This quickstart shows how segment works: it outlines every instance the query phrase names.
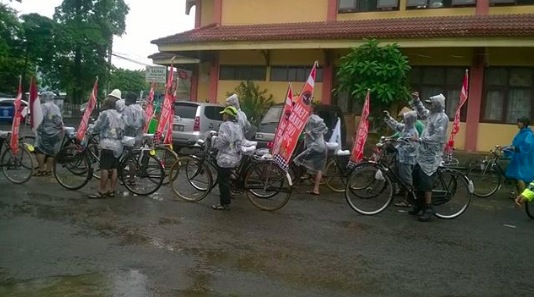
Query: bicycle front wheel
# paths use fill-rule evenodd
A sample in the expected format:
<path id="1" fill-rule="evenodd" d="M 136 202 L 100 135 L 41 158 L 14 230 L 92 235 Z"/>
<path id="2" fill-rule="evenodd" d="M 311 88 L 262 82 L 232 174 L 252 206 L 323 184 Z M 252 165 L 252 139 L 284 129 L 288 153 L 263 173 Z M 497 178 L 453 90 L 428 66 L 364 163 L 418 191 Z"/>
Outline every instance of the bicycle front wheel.
<path id="1" fill-rule="evenodd" d="M 179 159 L 171 168 L 170 175 L 172 178 L 170 183 L 173 191 L 180 198 L 189 202 L 196 202 L 205 198 L 211 192 L 213 181 L 211 171 L 204 162 L 193 157 L 187 156 Z"/>
<path id="2" fill-rule="evenodd" d="M 279 167 L 276 163 L 271 161 L 267 162 L 259 162 L 251 166 L 246 170 L 244 184 L 248 199 L 252 204 L 262 210 L 270 211 L 274 211 L 279 209 L 286 205 L 290 198 L 292 190 L 291 180 L 288 173 Z"/>
<path id="3" fill-rule="evenodd" d="M 341 171 L 337 164 L 334 160 L 331 160 L 327 165 L 325 169 L 325 181 L 328 188 L 334 192 L 339 193 L 341 193 L 345 191 L 345 185 L 343 180 L 345 177 L 343 176 Z"/>
<path id="4" fill-rule="evenodd" d="M 531 205 L 531 203 L 534 203 L 534 202 L 528 202 L 525 204 L 525 208 L 527 216 L 531 218 L 532 219 L 534 219 L 534 205 Z"/>
<path id="5" fill-rule="evenodd" d="M 6 149 L 2 155 L 0 162 L 4 176 L 11 182 L 17 184 L 21 184 L 27 182 L 31 178 L 33 171 L 33 159 L 30 152 L 26 148 L 24 144 L 20 144 L 16 154 L 10 149 Z"/>
<path id="6" fill-rule="evenodd" d="M 85 186 L 91 178 L 93 172 L 89 158 L 85 150 L 80 145 L 74 145 L 70 146 L 66 146 L 58 152 L 54 158 L 53 167 L 53 172 L 54 176 L 60 185 L 69 190 L 76 190 Z"/>
<path id="7" fill-rule="evenodd" d="M 178 154 L 168 147 L 164 146 L 166 147 L 156 147 L 155 150 L 156 154 L 161 161 L 164 168 L 165 176 L 164 181 L 163 179 L 163 184 L 166 185 L 170 182 L 173 178 L 174 180 L 175 176 L 170 175 L 172 166 L 179 160 Z"/>
<path id="8" fill-rule="evenodd" d="M 390 178 L 375 163 L 361 163 L 355 167 L 347 181 L 345 189 L 345 198 L 351 208 L 360 214 L 365 215 L 374 215 L 383 211 L 391 204 L 393 197 L 393 184 Z"/>
<path id="9" fill-rule="evenodd" d="M 137 151 L 134 151 L 126 156 L 121 163 L 119 176 L 125 187 L 131 192 L 135 194 L 144 196 L 149 195 L 157 191 L 162 185 L 165 174 L 161 161 L 154 155 L 145 150 L 141 150 Z"/>
<path id="10" fill-rule="evenodd" d="M 474 190 L 473 194 L 478 197 L 483 198 L 489 197 L 495 193 L 500 187 L 502 180 L 500 173 L 496 169 L 496 168 L 491 162 L 483 161 L 477 161 L 469 166 L 468 170 L 467 175 L 472 182 L 474 186 Z"/>
<path id="11" fill-rule="evenodd" d="M 456 170 L 445 168 L 441 168 L 438 172 L 432 195 L 432 204 L 436 217 L 444 219 L 452 219 L 458 217 L 466 211 L 470 203 L 473 190 L 472 182 L 460 172 Z"/>

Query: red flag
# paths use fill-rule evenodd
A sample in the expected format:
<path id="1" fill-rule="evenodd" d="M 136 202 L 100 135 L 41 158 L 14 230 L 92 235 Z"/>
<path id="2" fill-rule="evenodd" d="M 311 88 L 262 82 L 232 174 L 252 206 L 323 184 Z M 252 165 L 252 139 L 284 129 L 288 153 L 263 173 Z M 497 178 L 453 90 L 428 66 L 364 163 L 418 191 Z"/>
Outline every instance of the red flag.
<path id="1" fill-rule="evenodd" d="M 173 117 L 172 110 L 172 104 L 174 101 L 172 86 L 174 75 L 173 61 L 171 59 L 170 71 L 166 87 L 164 102 L 162 107 L 158 125 L 156 132 L 156 134 L 160 136 L 163 135 L 164 131 L 166 132 L 164 142 L 167 143 L 166 141 L 172 140 L 172 136 L 168 136 L 170 130 L 172 132 Z"/>
<path id="2" fill-rule="evenodd" d="M 93 88 L 87 105 L 85 110 L 80 124 L 76 136 L 77 140 L 81 142 L 83 140 L 88 127 L 88 124 L 90 116 L 93 110 L 96 105 L 97 98 L 98 78 L 99 77 L 97 77 Z"/>
<path id="3" fill-rule="evenodd" d="M 152 83 L 151 86 L 148 97 L 148 101 L 147 101 L 145 109 L 145 113 L 146 123 L 144 129 L 145 133 L 147 132 L 152 118 L 153 116 L 154 109 L 153 105 L 154 95 L 154 91 L 155 83 Z"/>
<path id="4" fill-rule="evenodd" d="M 307 80 L 299 96 L 292 109 L 292 112 L 287 122 L 287 126 L 282 136 L 281 144 L 279 148 L 279 152 L 274 157 L 275 161 L 283 168 L 287 171 L 288 165 L 299 138 L 311 114 L 314 86 L 316 75 L 317 62 L 315 62 Z"/>
<path id="5" fill-rule="evenodd" d="M 42 122 L 44 117 L 42 113 L 41 104 L 40 99 L 38 94 L 36 81 L 34 77 L 32 77 L 30 85 L 29 96 L 29 105 L 30 113 L 31 121 L 30 119 L 32 131 L 33 130 L 35 134 L 37 129 Z"/>
<path id="6" fill-rule="evenodd" d="M 282 142 L 282 136 L 286 129 L 288 124 L 289 119 L 291 115 L 293 106 L 293 96 L 290 83 L 286 94 L 286 98 L 284 107 L 282 111 L 281 118 L 275 133 L 275 137 L 274 137 L 272 150 L 273 150 L 272 154 L 274 155 L 278 153 Z"/>
<path id="7" fill-rule="evenodd" d="M 361 116 L 356 137 L 354 143 L 351 155 L 350 161 L 353 163 L 359 163 L 363 158 L 364 148 L 368 134 L 369 126 L 368 118 L 369 114 L 370 96 L 370 90 L 368 89 Z"/>
<path id="8" fill-rule="evenodd" d="M 460 124 L 459 126 L 460 121 L 461 111 L 462 106 L 465 104 L 468 98 L 468 85 L 469 81 L 468 74 L 468 70 L 466 69 L 461 90 L 459 103 L 458 103 L 454 118 L 453 125 L 449 139 L 446 149 L 447 151 L 451 151 L 453 149 L 454 145 L 454 136 L 458 133 L 460 129 Z"/>
<path id="9" fill-rule="evenodd" d="M 19 83 L 18 92 L 14 102 L 14 112 L 11 132 L 10 147 L 13 153 L 13 154 L 17 154 L 18 150 L 19 142 L 18 140 L 19 136 L 19 131 L 21 116 L 21 111 L 22 89 L 22 80 L 20 76 L 19 78 Z"/>

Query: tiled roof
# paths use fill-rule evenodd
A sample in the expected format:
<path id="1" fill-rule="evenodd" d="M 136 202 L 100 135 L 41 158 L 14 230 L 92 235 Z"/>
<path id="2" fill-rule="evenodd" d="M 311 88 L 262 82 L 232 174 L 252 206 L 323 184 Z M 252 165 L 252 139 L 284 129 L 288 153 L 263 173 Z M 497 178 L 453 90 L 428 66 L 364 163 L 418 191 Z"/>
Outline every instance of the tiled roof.
<path id="1" fill-rule="evenodd" d="M 158 39 L 152 41 L 153 44 L 194 43 L 206 42 L 257 41 L 314 40 L 356 39 L 367 38 L 385 39 L 398 38 L 417 38 L 478 37 L 534 37 L 534 14 L 510 14 L 506 15 L 460 16 L 425 17 L 409 18 L 383 19 L 325 22 L 243 25 L 222 26 L 210 25 Z"/>
<path id="2" fill-rule="evenodd" d="M 150 59 L 170 59 L 178 55 L 174 54 L 175 53 L 158 52 L 153 54 L 152 54 L 147 57 Z"/>

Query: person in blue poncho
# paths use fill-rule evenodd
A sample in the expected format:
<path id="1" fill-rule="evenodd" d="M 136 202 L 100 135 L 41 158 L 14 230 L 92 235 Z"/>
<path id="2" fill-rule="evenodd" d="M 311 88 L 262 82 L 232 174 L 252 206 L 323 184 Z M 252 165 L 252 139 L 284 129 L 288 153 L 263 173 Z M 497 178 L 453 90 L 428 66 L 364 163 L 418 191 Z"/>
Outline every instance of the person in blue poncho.
<path id="1" fill-rule="evenodd" d="M 511 146 L 510 146 L 507 154 L 510 158 L 510 162 L 506 170 L 506 174 L 507 178 L 515 180 L 516 184 L 517 193 L 522 193 L 525 188 L 525 184 L 534 180 L 534 132 L 529 127 L 530 121 L 527 117 L 522 117 L 517 120 L 519 131 L 514 138 Z M 514 194 L 512 198 L 515 198 Z"/>

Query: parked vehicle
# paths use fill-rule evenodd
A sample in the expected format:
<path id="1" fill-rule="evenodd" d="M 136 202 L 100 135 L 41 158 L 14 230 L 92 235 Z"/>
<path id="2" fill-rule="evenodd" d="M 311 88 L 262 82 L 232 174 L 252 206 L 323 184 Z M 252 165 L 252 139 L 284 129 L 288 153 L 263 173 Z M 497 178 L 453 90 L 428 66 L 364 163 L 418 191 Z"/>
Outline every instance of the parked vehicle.
<path id="1" fill-rule="evenodd" d="M 263 148 L 268 146 L 268 144 L 274 140 L 275 131 L 279 123 L 284 105 L 282 104 L 275 104 L 269 109 L 263 117 L 253 140 L 258 142 L 258 148 Z M 341 120 L 341 129 L 342 147 L 346 147 L 346 127 L 343 114 L 340 108 L 335 105 L 321 105 L 323 104 L 317 106 L 317 113 L 325 122 L 329 130 L 324 139 L 328 141 L 333 132 L 333 130 L 337 122 L 338 116 Z"/>
<path id="2" fill-rule="evenodd" d="M 196 144 L 198 140 L 204 138 L 207 132 L 211 130 L 218 131 L 219 125 L 223 122 L 223 118 L 220 112 L 224 109 L 223 105 L 208 103 L 183 101 L 179 101 L 174 103 L 174 117 L 172 133 L 173 141 L 173 145 L 176 150 Z"/>
<path id="3" fill-rule="evenodd" d="M 14 108 L 14 104 L 15 98 L 0 98 L 0 122 L 7 122 L 12 123 L 15 112 Z M 24 100 L 21 100 L 21 123 L 29 123 L 30 119 L 30 115 L 28 106 L 28 102 Z"/>

